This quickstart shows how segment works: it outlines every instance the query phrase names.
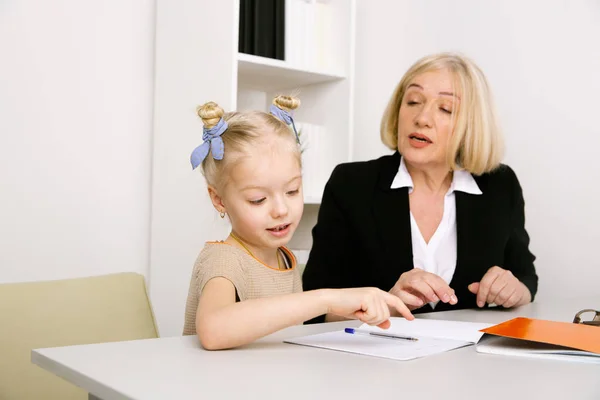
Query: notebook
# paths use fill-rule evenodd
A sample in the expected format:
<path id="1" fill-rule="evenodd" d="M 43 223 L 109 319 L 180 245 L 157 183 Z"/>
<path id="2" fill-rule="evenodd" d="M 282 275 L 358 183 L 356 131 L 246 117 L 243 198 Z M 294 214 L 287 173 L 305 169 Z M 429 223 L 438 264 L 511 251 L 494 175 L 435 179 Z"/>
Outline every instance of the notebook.
<path id="1" fill-rule="evenodd" d="M 357 329 L 370 332 L 394 334 L 416 338 L 416 341 L 384 338 L 365 335 L 358 335 L 346 333 L 343 329 L 336 331 L 294 338 L 283 341 L 293 344 L 383 358 L 404 361 L 415 359 L 445 352 L 477 343 L 483 335 L 482 329 L 492 326 L 492 324 L 455 321 L 423 319 L 418 318 L 412 321 L 394 317 L 390 319 L 391 327 L 386 330 L 364 324 Z"/>
<path id="2" fill-rule="evenodd" d="M 525 318 L 519 317 L 482 330 L 484 334 L 491 335 L 483 338 L 476 346 L 476 351 L 480 353 L 539 358 L 592 363 L 600 363 L 600 328 L 581 324 Z"/>

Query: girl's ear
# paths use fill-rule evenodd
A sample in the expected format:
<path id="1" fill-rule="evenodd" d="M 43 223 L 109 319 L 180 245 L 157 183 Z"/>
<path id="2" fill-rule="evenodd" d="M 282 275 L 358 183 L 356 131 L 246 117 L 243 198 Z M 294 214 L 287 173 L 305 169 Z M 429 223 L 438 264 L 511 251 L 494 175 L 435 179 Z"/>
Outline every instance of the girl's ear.
<path id="1" fill-rule="evenodd" d="M 220 213 L 226 213 L 226 209 L 221 196 L 219 194 L 217 190 L 214 186 L 210 185 L 208 185 L 208 192 L 214 207 Z"/>

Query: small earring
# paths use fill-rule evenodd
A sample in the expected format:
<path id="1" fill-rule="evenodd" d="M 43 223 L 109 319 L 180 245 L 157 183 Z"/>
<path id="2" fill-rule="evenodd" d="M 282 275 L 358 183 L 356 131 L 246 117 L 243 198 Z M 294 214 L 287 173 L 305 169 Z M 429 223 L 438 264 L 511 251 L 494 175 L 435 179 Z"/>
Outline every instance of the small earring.
<path id="1" fill-rule="evenodd" d="M 220 212 L 219 214 L 222 219 L 225 217 L 225 212 Z"/>

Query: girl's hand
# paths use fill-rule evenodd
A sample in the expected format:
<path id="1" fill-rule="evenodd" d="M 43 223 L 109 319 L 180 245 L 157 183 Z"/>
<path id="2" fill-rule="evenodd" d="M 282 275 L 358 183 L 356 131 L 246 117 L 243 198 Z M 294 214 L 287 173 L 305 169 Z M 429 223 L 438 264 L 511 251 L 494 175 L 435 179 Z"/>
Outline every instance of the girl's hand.
<path id="1" fill-rule="evenodd" d="M 357 319 L 370 325 L 376 325 L 384 329 L 389 328 L 390 308 L 395 309 L 408 320 L 412 320 L 415 318 L 400 298 L 376 288 L 354 288 L 352 289 L 341 289 L 328 291 L 328 313 L 351 319 Z"/>

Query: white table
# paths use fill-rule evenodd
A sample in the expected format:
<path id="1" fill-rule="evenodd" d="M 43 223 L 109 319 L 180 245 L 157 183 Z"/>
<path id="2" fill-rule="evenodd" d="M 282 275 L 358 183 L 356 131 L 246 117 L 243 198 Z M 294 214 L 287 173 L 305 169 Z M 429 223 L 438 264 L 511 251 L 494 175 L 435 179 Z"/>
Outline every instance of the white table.
<path id="1" fill-rule="evenodd" d="M 413 400 L 492 399 L 600 399 L 600 365 L 480 354 L 472 346 L 425 358 L 402 362 L 282 343 L 282 339 L 359 325 L 354 321 L 288 328 L 241 349 L 211 352 L 202 350 L 194 336 L 32 350 L 32 361 L 41 367 L 88 391 L 91 398 L 114 399 L 251 399 L 306 400 L 316 398 L 368 398 Z M 514 310 L 468 310 L 423 314 L 419 318 L 444 319 L 496 323 L 518 316 L 525 316 L 571 322 L 576 312 L 583 308 L 600 307 L 600 297 L 559 300 L 555 303 L 536 303 Z"/>

